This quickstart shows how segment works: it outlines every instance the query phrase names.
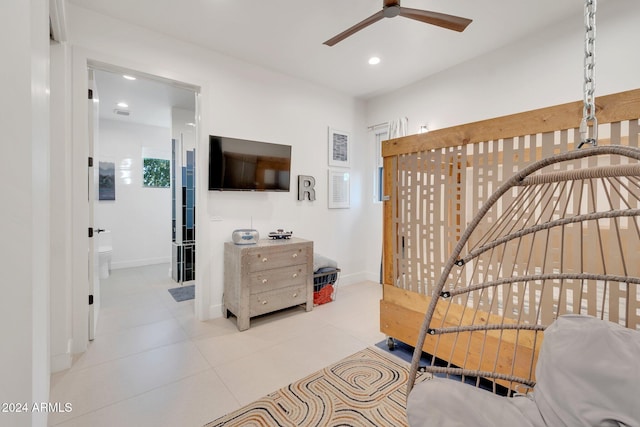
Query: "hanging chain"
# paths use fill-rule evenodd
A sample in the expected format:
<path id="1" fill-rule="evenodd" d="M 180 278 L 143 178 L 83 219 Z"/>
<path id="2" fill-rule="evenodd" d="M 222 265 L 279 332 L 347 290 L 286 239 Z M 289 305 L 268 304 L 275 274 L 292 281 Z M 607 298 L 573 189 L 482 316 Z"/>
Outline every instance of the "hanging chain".
<path id="1" fill-rule="evenodd" d="M 585 46 L 584 69 L 584 96 L 583 117 L 579 129 L 581 136 L 581 141 L 578 147 L 579 149 L 585 144 L 597 145 L 598 124 L 596 116 L 595 95 L 595 50 L 596 28 L 596 4 L 597 0 L 585 0 L 584 16 L 585 24 Z M 589 129 L 590 125 L 592 129 L 592 134 L 589 138 Z"/>

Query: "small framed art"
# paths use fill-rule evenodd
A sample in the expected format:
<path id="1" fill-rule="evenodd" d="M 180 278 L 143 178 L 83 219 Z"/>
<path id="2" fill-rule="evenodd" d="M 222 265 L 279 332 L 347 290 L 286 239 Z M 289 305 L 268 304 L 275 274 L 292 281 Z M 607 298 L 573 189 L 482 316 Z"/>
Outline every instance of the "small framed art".
<path id="1" fill-rule="evenodd" d="M 329 160 L 328 162 L 329 166 L 348 167 L 350 166 L 351 154 L 351 142 L 349 133 L 330 128 L 329 129 L 328 147 L 329 149 Z"/>
<path id="2" fill-rule="evenodd" d="M 328 177 L 328 207 L 331 209 L 350 208 L 350 174 L 348 171 L 340 170 L 329 170 Z"/>
<path id="3" fill-rule="evenodd" d="M 98 199 L 102 201 L 104 200 L 113 201 L 115 200 L 115 162 L 109 162 L 99 161 L 98 186 Z"/>

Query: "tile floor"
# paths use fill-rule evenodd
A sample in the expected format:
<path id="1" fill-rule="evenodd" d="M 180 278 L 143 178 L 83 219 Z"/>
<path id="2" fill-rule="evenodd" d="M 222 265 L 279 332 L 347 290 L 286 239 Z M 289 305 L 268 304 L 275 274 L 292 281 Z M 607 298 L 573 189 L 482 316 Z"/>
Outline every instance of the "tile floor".
<path id="1" fill-rule="evenodd" d="M 95 339 L 87 351 L 76 359 L 71 369 L 53 375 L 51 381 L 51 402 L 72 403 L 72 412 L 50 414 L 49 425 L 64 427 L 141 426 L 198 427 L 319 369 L 386 338 L 379 331 L 379 301 L 381 297 L 381 286 L 374 282 L 365 282 L 339 287 L 336 300 L 307 312 L 298 307 L 253 319 L 249 331 L 239 332 L 233 317 L 200 322 L 193 316 L 193 300 L 176 303 L 166 289 L 177 286 L 168 276 L 169 265 L 161 264 L 139 268 L 114 270 L 110 278 L 102 281 L 102 305 Z"/>

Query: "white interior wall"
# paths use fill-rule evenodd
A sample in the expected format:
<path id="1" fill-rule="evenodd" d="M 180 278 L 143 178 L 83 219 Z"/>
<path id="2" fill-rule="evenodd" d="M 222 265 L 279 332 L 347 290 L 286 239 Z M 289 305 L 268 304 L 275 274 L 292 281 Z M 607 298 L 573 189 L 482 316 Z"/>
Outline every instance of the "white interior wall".
<path id="1" fill-rule="evenodd" d="M 20 87 L 24 89 L 29 88 L 31 97 L 30 131 L 32 152 L 30 167 L 31 175 L 30 209 L 31 231 L 30 235 L 32 251 L 25 270 L 31 272 L 32 287 L 30 295 L 33 303 L 31 312 L 30 333 L 23 335 L 22 340 L 29 336 L 31 343 L 31 402 L 47 402 L 49 394 L 50 356 L 50 193 L 50 54 L 48 23 L 49 19 L 48 2 L 33 0 L 30 3 L 30 57 L 31 61 L 30 78 L 30 85 Z M 47 415 L 35 413 L 32 416 L 32 426 L 46 426 Z M 25 141 L 24 137 L 15 141 Z"/>
<path id="2" fill-rule="evenodd" d="M 44 0 L 23 1 L 15 0 L 0 2 L 0 16 L 8 17 L 0 28 L 0 47 L 5 65 L 0 71 L 2 94 L 0 101 L 0 125 L 5 143 L 5 153 L 0 160 L 0 193 L 5 201 L 0 216 L 0 234 L 4 243 L 0 249 L 0 265 L 3 272 L 3 295 L 0 301 L 0 335 L 3 341 L 0 353 L 0 402 L 48 402 L 49 392 L 49 114 L 49 73 L 48 2 Z M 16 426 L 46 426 L 47 414 L 30 411 L 26 412 L 0 413 L 0 424 Z"/>
<path id="3" fill-rule="evenodd" d="M 584 26 L 582 5 L 577 4 L 575 17 L 545 29 L 488 54 L 459 65 L 395 92 L 370 100 L 367 105 L 367 124 L 374 124 L 399 116 L 408 116 L 410 134 L 417 133 L 420 125 L 426 125 L 432 130 L 583 99 Z M 640 87 L 640 74 L 636 71 L 640 65 L 640 57 L 637 53 L 637 42 L 640 38 L 640 10 L 636 0 L 603 1 L 598 7 L 596 25 L 596 96 L 609 94 Z"/>
<path id="4" fill-rule="evenodd" d="M 172 108 L 171 113 L 172 118 L 171 123 L 171 138 L 178 140 L 182 138 L 184 149 L 193 149 L 196 145 L 196 131 L 195 126 L 190 125 L 190 123 L 195 123 L 195 111 L 187 110 L 180 108 Z M 195 105 L 195 93 L 194 95 L 194 107 Z"/>
<path id="5" fill-rule="evenodd" d="M 91 12 L 70 4 L 68 10 L 69 33 L 74 52 L 74 100 L 83 93 L 82 61 L 101 62 L 193 85 L 201 89 L 197 111 L 200 118 L 197 141 L 197 153 L 208 153 L 208 135 L 215 134 L 293 145 L 291 193 L 216 193 L 207 191 L 206 174 L 208 163 L 206 155 L 197 155 L 197 232 L 196 284 L 200 298 L 196 303 L 196 314 L 201 318 L 221 316 L 222 278 L 223 266 L 222 251 L 223 243 L 229 240 L 233 229 L 247 226 L 253 216 L 253 225 L 264 235 L 277 228 L 292 229 L 297 236 L 314 240 L 316 250 L 337 260 L 343 270 L 343 284 L 369 277 L 377 281 L 380 259 L 379 249 L 372 251 L 362 243 L 380 230 L 371 230 L 369 216 L 375 215 L 369 195 L 370 165 L 366 155 L 366 137 L 362 104 L 348 96 L 218 54 Z M 327 142 L 329 125 L 352 133 L 354 160 L 351 167 L 351 209 L 327 210 Z M 297 202 L 297 174 L 313 175 L 317 181 L 317 201 Z M 81 144 L 84 129 L 79 125 L 74 130 L 74 144 Z M 79 313 L 73 323 L 80 325 L 83 314 Z M 81 119 L 83 113 L 78 110 L 73 116 Z"/>
<path id="6" fill-rule="evenodd" d="M 97 161 L 111 162 L 115 164 L 115 187 L 116 199 L 112 201 L 98 201 L 95 207 L 95 227 L 111 231 L 112 247 L 112 268 L 117 269 L 169 262 L 171 255 L 171 188 L 144 188 L 142 181 L 142 161 L 145 151 L 152 158 L 171 159 L 171 129 L 115 120 L 100 119 L 99 141 L 97 147 Z"/>

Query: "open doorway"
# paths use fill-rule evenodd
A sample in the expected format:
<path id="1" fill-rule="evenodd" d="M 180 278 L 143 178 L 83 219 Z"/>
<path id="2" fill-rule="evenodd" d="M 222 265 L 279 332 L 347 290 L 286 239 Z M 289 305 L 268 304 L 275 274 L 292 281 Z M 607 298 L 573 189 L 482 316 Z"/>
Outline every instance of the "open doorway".
<path id="1" fill-rule="evenodd" d="M 97 93 L 98 117 L 94 122 L 94 164 L 96 187 L 92 223 L 96 232 L 98 257 L 94 269 L 100 273 L 92 280 L 107 279 L 113 270 L 152 266 L 163 268 L 167 277 L 174 277 L 179 284 L 195 278 L 195 195 L 196 91 L 184 85 L 151 76 L 111 67 L 89 66 L 93 74 Z M 180 245 L 186 240 L 190 247 L 189 258 L 175 256 L 176 240 Z M 99 294 L 93 299 L 99 302 Z M 93 289 L 99 288 L 94 282 Z"/>

